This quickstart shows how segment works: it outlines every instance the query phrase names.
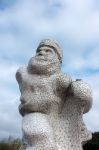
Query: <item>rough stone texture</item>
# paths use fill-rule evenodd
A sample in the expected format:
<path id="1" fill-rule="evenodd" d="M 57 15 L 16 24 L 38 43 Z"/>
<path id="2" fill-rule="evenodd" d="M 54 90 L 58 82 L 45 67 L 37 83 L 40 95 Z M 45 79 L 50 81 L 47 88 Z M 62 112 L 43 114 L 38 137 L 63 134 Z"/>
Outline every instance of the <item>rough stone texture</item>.
<path id="1" fill-rule="evenodd" d="M 22 127 L 23 136 L 22 140 L 23 140 L 20 150 L 82 150 L 82 145 L 91 138 L 91 132 L 87 130 L 87 129 L 83 121 L 83 114 L 88 112 L 92 105 L 92 97 L 91 90 L 87 83 L 86 83 L 81 80 L 77 79 L 76 81 L 72 81 L 70 76 L 61 72 L 62 55 L 62 51 L 56 41 L 50 40 L 43 40 L 39 45 L 36 52 L 35 56 L 31 58 L 27 66 L 19 68 L 16 74 L 16 78 L 19 84 L 19 88 L 21 93 L 20 99 L 21 103 L 19 107 L 20 114 L 23 116 Z"/>

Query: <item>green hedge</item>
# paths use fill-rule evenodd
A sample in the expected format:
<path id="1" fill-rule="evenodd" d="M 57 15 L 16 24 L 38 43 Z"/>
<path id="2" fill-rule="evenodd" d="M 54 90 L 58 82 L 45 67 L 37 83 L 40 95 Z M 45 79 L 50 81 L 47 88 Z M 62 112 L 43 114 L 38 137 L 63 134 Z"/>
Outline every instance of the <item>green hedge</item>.
<path id="1" fill-rule="evenodd" d="M 87 141 L 87 145 L 86 143 L 83 148 L 85 150 L 99 150 L 99 132 L 96 132 L 92 134 L 92 141 L 91 139 L 88 143 Z M 2 142 L 0 144 L 0 150 L 19 150 L 20 144 L 21 146 L 21 141 L 18 139 L 15 140 L 9 144 L 10 143 L 6 143 Z"/>
<path id="2" fill-rule="evenodd" d="M 20 144 L 20 142 L 11 142 L 13 143 L 8 144 L 10 143 L 0 143 L 0 150 L 19 150 Z"/>
<path id="3" fill-rule="evenodd" d="M 83 148 L 85 150 L 99 150 L 99 132 L 96 132 L 92 134 L 92 141 L 91 139 L 88 143 L 87 141 L 87 145 L 86 143 Z"/>

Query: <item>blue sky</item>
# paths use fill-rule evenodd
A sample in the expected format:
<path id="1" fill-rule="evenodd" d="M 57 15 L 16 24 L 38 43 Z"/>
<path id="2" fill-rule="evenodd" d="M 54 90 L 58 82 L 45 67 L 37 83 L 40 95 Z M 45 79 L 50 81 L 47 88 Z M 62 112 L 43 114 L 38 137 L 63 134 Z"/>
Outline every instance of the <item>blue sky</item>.
<path id="1" fill-rule="evenodd" d="M 23 65 L 27 63 L 31 56 L 34 56 L 36 48 L 40 41 L 45 38 L 52 38 L 57 40 L 63 50 L 64 56 L 62 68 L 63 72 L 65 72 L 71 75 L 73 79 L 80 78 L 84 80 L 90 84 L 92 88 L 93 92 L 93 105 L 92 109 L 89 113 L 84 116 L 84 119 L 88 128 L 92 131 L 99 131 L 99 69 L 99 0 L 0 0 L 0 66 L 1 70 L 0 75 L 0 102 L 1 100 L 0 109 L 0 138 L 8 137 L 10 135 L 17 137 L 21 136 L 21 117 L 18 112 L 19 99 L 20 95 L 17 83 L 15 79 L 15 73 L 18 68 Z"/>

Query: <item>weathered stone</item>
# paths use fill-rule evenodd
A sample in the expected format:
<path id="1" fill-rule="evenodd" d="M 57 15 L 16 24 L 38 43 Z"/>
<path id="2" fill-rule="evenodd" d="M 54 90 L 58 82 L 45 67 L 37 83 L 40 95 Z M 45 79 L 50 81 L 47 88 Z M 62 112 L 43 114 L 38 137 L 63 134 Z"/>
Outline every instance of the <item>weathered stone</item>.
<path id="1" fill-rule="evenodd" d="M 70 76 L 61 72 L 62 55 L 62 51 L 58 44 L 54 41 L 49 39 L 47 40 L 43 40 L 39 45 L 36 52 L 35 56 L 31 58 L 27 66 L 19 68 L 16 74 L 16 78 L 19 84 L 21 94 L 20 98 L 21 102 L 19 109 L 20 112 L 23 117 L 22 126 L 23 138 L 22 145 L 20 150 L 82 150 L 82 145 L 91 138 L 91 132 L 87 130 L 87 129 L 83 121 L 83 114 L 88 112 L 92 105 L 92 97 L 91 90 L 87 83 L 79 79 L 73 82 Z"/>

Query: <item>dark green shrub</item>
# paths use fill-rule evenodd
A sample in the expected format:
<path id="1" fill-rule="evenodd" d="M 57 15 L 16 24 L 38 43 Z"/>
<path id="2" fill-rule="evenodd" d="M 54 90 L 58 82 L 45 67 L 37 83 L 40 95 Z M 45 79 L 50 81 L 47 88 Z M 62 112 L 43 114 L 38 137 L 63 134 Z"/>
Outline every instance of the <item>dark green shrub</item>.
<path id="1" fill-rule="evenodd" d="M 88 143 L 87 141 L 87 145 L 86 143 L 83 148 L 85 150 L 99 150 L 99 132 L 96 132 L 92 134 L 92 141 L 91 139 Z"/>

